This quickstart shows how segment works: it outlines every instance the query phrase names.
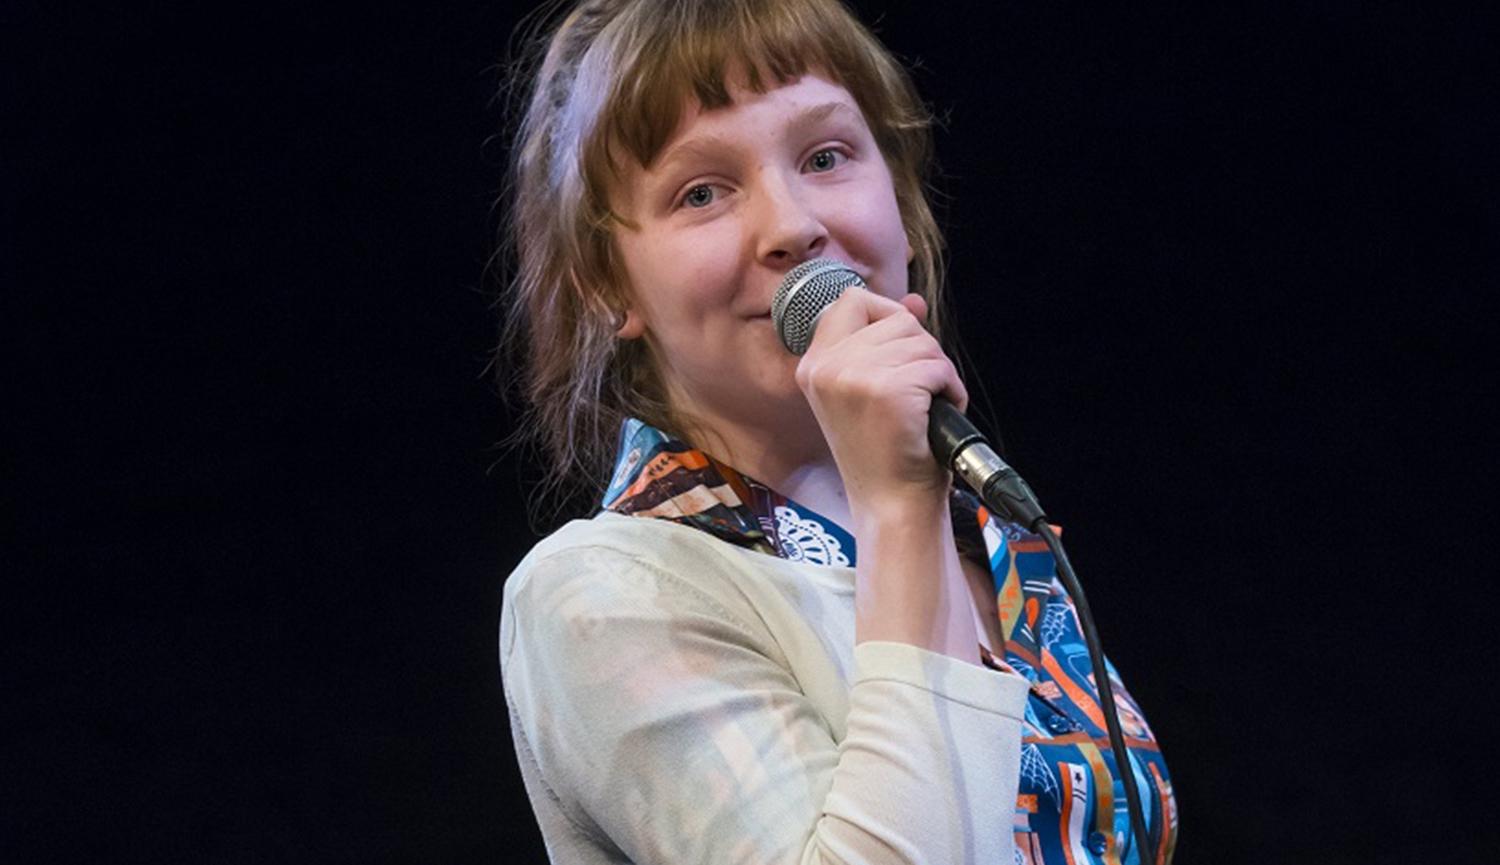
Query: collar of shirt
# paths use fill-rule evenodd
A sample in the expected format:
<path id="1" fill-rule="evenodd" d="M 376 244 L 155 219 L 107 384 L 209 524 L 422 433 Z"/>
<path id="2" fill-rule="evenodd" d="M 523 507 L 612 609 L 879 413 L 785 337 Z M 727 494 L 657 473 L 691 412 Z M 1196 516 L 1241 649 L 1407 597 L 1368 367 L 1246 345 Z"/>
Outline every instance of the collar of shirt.
<path id="1" fill-rule="evenodd" d="M 786 559 L 830 566 L 853 566 L 857 560 L 856 540 L 843 526 L 707 454 L 639 420 L 631 418 L 622 424 L 612 478 L 600 504 L 604 509 L 623 514 L 667 519 L 704 530 L 728 542 Z M 996 551 L 982 530 L 989 516 L 976 497 L 966 491 L 954 490 L 950 510 L 960 553 L 988 567 Z"/>

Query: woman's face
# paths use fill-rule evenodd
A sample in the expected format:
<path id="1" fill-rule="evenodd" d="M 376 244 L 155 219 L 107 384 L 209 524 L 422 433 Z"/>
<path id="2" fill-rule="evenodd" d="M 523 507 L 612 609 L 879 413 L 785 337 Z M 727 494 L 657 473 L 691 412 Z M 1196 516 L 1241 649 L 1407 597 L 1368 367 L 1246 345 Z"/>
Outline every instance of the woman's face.
<path id="1" fill-rule="evenodd" d="M 870 289 L 895 299 L 907 294 L 907 264 L 911 256 L 888 168 L 854 99 L 844 88 L 812 73 L 762 94 L 731 85 L 731 104 L 707 112 L 692 104 L 653 165 L 629 172 L 614 204 L 636 227 L 619 227 L 614 238 L 628 281 L 630 304 L 620 337 L 649 339 L 675 411 L 691 414 L 715 433 L 759 433 L 802 426 L 811 414 L 793 378 L 797 358 L 780 345 L 769 315 L 772 297 L 786 271 L 808 258 L 829 257 L 844 261 L 863 277 Z"/>

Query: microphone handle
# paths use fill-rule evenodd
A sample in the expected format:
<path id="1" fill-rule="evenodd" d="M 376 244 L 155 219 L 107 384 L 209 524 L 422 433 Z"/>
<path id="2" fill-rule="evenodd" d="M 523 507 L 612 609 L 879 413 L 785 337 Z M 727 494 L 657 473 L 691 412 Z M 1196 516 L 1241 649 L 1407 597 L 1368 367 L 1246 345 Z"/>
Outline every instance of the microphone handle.
<path id="1" fill-rule="evenodd" d="M 1007 464 L 1003 461 L 969 420 L 948 399 L 934 395 L 929 411 L 928 438 L 934 457 L 940 464 L 954 472 L 999 517 L 1019 523 L 1035 533 L 1047 517 L 1026 482 Z"/>

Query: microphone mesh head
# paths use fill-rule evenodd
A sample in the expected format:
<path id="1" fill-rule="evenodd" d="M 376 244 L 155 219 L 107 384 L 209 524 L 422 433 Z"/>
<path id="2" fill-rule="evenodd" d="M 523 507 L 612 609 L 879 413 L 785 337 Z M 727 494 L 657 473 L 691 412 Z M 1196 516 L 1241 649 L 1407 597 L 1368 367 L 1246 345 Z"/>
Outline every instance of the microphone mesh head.
<path id="1" fill-rule="evenodd" d="M 861 277 L 842 262 L 828 258 L 819 258 L 803 262 L 787 273 L 773 297 L 771 315 L 778 334 L 784 346 L 795 355 L 803 355 L 810 346 L 819 315 L 850 287 L 864 288 L 865 284 Z"/>

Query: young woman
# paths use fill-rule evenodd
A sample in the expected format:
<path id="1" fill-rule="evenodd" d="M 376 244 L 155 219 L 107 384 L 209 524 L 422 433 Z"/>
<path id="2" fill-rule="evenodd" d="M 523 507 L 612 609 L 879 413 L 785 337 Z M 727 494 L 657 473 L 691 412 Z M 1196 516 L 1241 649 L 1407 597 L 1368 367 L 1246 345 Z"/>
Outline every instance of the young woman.
<path id="1" fill-rule="evenodd" d="M 585 0 L 545 35 L 515 147 L 510 229 L 515 259 L 508 336 L 522 351 L 532 430 L 546 445 L 558 483 L 593 486 L 603 510 L 544 539 L 506 581 L 500 651 L 511 725 L 528 792 L 554 862 L 1137 862 L 1169 859 L 1176 819 L 1164 762 L 1137 708 L 1117 683 L 1155 850 L 1133 850 L 1119 785 L 1071 607 L 1051 576 L 1044 546 L 957 495 L 927 449 L 925 412 L 936 393 L 963 407 L 967 392 L 937 340 L 941 241 L 922 190 L 930 146 L 926 116 L 904 71 L 837 0 Z M 823 317 L 810 350 L 800 360 L 782 348 L 769 318 L 772 294 L 788 270 L 814 257 L 838 258 L 861 275 L 871 290 L 847 292 Z"/>

